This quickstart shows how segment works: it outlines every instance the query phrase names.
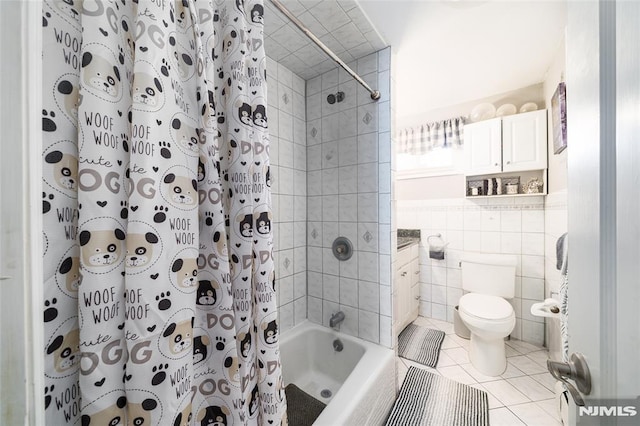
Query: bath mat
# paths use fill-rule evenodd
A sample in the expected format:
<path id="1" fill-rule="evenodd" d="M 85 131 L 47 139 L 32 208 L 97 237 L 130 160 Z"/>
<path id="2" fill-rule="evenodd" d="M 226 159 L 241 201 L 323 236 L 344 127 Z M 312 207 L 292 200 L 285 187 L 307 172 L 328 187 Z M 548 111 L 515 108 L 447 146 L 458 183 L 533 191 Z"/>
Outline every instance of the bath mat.
<path id="1" fill-rule="evenodd" d="M 398 356 L 435 368 L 439 357 L 440 348 L 445 337 L 445 333 L 441 331 L 419 326 L 412 323 L 407 326 L 400 334 L 398 338 Z"/>
<path id="2" fill-rule="evenodd" d="M 288 424 L 291 426 L 311 426 L 326 406 L 326 404 L 324 404 L 302 390 L 294 384 L 290 384 L 285 387 L 285 391 L 287 402 L 287 410 Z"/>
<path id="3" fill-rule="evenodd" d="M 486 392 L 454 381 L 422 369 L 414 367 L 410 367 L 400 390 L 398 398 L 395 403 L 386 424 L 388 426 L 489 426 L 488 398 Z"/>

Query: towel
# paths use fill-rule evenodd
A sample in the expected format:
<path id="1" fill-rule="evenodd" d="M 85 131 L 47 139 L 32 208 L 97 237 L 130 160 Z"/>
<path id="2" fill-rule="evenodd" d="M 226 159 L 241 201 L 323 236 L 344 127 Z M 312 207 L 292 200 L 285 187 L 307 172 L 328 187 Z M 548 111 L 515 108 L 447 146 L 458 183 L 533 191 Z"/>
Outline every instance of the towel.
<path id="1" fill-rule="evenodd" d="M 564 233 L 563 235 L 559 237 L 556 243 L 556 268 L 564 274 L 567 268 L 568 258 L 567 248 L 568 240 L 568 233 Z"/>

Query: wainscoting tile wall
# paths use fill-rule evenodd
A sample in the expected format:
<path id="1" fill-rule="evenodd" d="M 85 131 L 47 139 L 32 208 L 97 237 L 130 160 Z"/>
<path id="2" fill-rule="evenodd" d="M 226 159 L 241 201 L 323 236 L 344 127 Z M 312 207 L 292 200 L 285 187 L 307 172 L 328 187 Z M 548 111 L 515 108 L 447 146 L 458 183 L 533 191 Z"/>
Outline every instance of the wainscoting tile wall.
<path id="1" fill-rule="evenodd" d="M 276 276 L 276 288 L 280 330 L 285 331 L 307 318 L 307 260 L 306 256 L 307 172 L 306 122 L 305 111 L 305 81 L 282 65 L 268 58 L 267 68 L 268 84 L 268 117 L 270 136 L 270 150 L 273 214 L 272 224 L 274 237 L 274 256 Z"/>
<path id="2" fill-rule="evenodd" d="M 544 343 L 545 330 L 544 319 L 530 315 L 530 305 L 545 299 L 545 218 L 543 197 L 503 197 L 495 199 L 445 199 L 439 200 L 397 201 L 398 228 L 421 229 L 420 265 L 421 271 L 420 286 L 420 315 L 452 323 L 454 308 L 462 294 L 460 261 L 464 251 L 516 255 L 518 262 L 516 273 L 516 296 L 511 301 L 517 318 L 512 337 L 540 345 Z M 433 260 L 428 257 L 427 236 L 441 233 L 447 245 L 445 260 Z"/>
<path id="3" fill-rule="evenodd" d="M 372 101 L 368 93 L 345 72 L 336 68 L 307 81 L 307 194 L 308 318 L 312 321 L 328 326 L 331 315 L 340 310 L 346 314 L 340 331 L 391 347 L 392 342 L 391 329 L 391 159 L 391 132 L 389 48 L 379 52 L 366 56 L 350 64 L 370 86 L 381 91 L 382 97 L 378 102 Z M 354 254 L 348 261 L 339 261 L 332 255 L 331 246 L 337 236 L 345 236 L 353 243 Z M 327 97 L 340 91 L 344 93 L 344 101 L 330 104 Z"/>

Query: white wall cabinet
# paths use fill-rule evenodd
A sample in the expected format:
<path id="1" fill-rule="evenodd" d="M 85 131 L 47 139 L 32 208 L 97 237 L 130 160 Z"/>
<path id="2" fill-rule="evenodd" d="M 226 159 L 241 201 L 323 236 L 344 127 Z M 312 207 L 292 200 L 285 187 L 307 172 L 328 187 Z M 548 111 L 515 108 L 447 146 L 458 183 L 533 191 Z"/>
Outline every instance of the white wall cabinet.
<path id="1" fill-rule="evenodd" d="M 419 280 L 420 269 L 419 260 L 419 246 L 417 243 L 406 247 L 398 251 L 398 267 L 395 274 L 395 301 L 394 306 L 395 330 L 396 336 L 410 323 L 418 317 L 420 293 Z"/>
<path id="2" fill-rule="evenodd" d="M 547 169 L 547 114 L 546 109 L 473 123 L 465 126 L 464 132 L 465 174 L 470 175 L 480 175 L 497 173 Z"/>
<path id="3" fill-rule="evenodd" d="M 492 119 L 464 126 L 464 143 L 465 169 L 467 174 L 482 174 L 497 173 L 502 171 L 502 150 L 501 146 L 502 142 L 502 123 L 501 118 Z"/>

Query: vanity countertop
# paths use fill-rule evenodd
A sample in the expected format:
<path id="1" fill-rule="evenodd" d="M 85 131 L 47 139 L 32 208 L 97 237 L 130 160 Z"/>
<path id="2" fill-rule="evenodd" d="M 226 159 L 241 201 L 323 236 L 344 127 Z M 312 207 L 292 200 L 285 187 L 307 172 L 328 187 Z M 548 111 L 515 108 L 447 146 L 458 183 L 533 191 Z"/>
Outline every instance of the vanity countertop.
<path id="1" fill-rule="evenodd" d="M 419 243 L 420 239 L 420 230 L 412 229 L 397 229 L 397 250 L 400 250 L 413 244 Z"/>

